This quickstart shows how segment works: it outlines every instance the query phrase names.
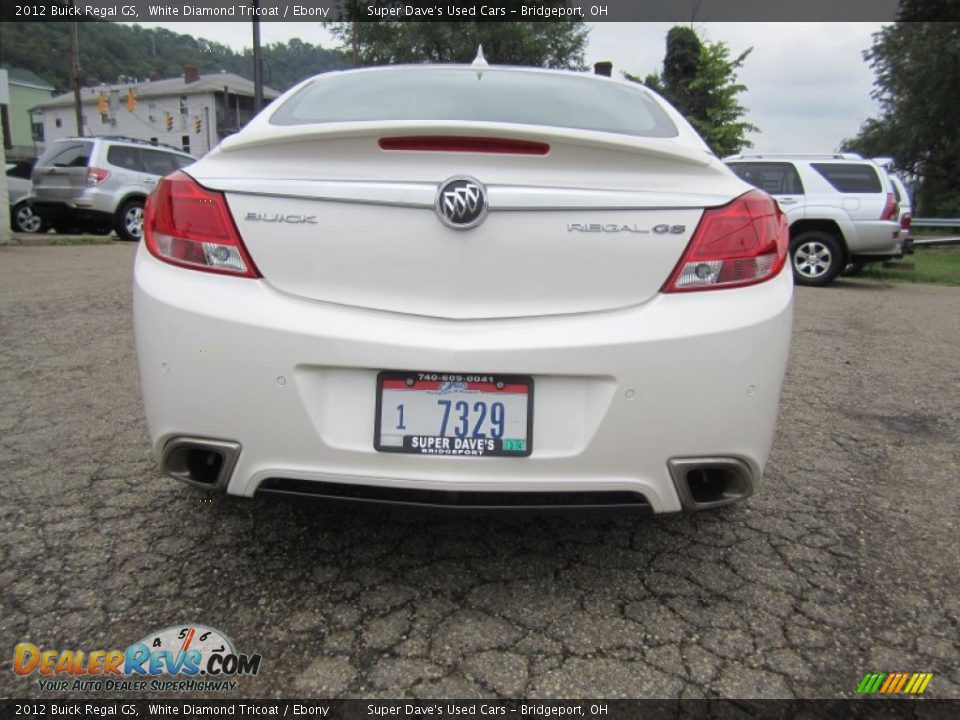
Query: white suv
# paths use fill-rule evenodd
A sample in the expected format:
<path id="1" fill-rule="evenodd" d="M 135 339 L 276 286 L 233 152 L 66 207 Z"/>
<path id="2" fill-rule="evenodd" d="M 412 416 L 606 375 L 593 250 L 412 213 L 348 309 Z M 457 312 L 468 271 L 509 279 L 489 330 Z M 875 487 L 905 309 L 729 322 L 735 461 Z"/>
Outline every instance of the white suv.
<path id="1" fill-rule="evenodd" d="M 58 232 L 83 231 L 106 234 L 112 229 L 124 240 L 139 241 L 142 235 L 143 209 L 146 197 L 155 187 L 160 178 L 195 162 L 195 158 L 170 146 L 156 145 L 143 140 L 116 136 L 69 138 L 53 142 L 37 162 L 33 170 L 33 189 L 28 201 L 32 209 Z"/>
<path id="2" fill-rule="evenodd" d="M 786 214 L 790 225 L 790 259 L 797 284 L 821 286 L 832 282 L 847 265 L 887 260 L 902 255 L 898 209 L 893 186 L 887 172 L 873 162 L 852 154 L 818 155 L 764 155 L 733 155 L 724 161 L 739 177 L 773 196 Z"/>

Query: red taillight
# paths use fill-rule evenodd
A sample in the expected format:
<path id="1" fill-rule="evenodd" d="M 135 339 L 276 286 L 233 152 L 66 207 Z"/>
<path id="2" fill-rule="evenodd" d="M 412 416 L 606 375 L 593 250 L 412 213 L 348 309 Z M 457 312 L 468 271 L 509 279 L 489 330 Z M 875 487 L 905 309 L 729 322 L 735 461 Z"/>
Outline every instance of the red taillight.
<path id="1" fill-rule="evenodd" d="M 901 229 L 905 231 L 909 231 L 911 227 L 912 217 L 910 213 L 907 213 L 902 216 L 900 221 Z"/>
<path id="2" fill-rule="evenodd" d="M 679 292 L 739 287 L 759 283 L 776 276 L 782 268 L 786 259 L 789 233 L 786 218 L 776 203 L 767 195 L 759 191 L 750 191 L 726 206 L 706 210 L 684 254 L 662 292 Z"/>
<path id="3" fill-rule="evenodd" d="M 172 264 L 199 270 L 248 277 L 260 277 L 259 273 L 248 255 L 233 221 L 223 194 L 205 189 L 181 171 L 163 178 L 156 189 L 147 199 L 144 218 L 144 237 L 148 250 L 159 259 Z"/>
<path id="4" fill-rule="evenodd" d="M 895 197 L 892 193 L 888 193 L 886 199 L 885 205 L 881 215 L 880 220 L 888 221 L 896 219 L 897 211 L 897 203 Z"/>
<path id="5" fill-rule="evenodd" d="M 87 170 L 87 174 L 86 183 L 88 187 L 96 186 L 102 183 L 110 177 L 110 171 L 101 168 L 89 167 Z"/>
<path id="6" fill-rule="evenodd" d="M 546 155 L 551 147 L 546 143 L 522 140 L 485 137 L 451 136 L 409 136 L 407 137 L 391 137 L 381 138 L 377 143 L 382 150 L 401 151 L 470 152 L 479 153 L 527 155 Z"/>

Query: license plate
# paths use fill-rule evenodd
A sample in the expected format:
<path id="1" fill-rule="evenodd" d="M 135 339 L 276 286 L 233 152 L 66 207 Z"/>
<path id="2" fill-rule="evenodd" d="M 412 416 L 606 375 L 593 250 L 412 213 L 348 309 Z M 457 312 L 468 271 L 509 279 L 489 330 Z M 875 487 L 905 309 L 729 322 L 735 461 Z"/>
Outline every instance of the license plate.
<path id="1" fill-rule="evenodd" d="M 467 457 L 524 457 L 530 455 L 532 447 L 532 418 L 533 378 L 526 376 L 491 374 L 462 374 L 384 371 L 378 374 L 378 382 L 374 446 L 378 451 L 429 455 Z"/>

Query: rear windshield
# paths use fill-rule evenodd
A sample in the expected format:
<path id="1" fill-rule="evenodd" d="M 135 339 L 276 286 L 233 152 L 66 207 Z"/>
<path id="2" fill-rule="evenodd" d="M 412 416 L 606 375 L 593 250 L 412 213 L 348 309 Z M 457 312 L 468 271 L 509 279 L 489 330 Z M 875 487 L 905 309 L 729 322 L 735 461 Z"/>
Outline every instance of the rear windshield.
<path id="1" fill-rule="evenodd" d="M 873 166 L 864 164 L 847 164 L 813 163 L 812 167 L 830 183 L 840 193 L 882 193 L 882 186 L 876 170 Z"/>
<path id="2" fill-rule="evenodd" d="M 647 137 L 676 137 L 678 129 L 659 106 L 641 89 L 584 76 L 512 71 L 478 71 L 471 68 L 406 68 L 402 69 L 341 74 L 333 73 L 322 76 L 287 100 L 271 116 L 271 124 L 292 125 L 353 121 L 436 120 L 502 122 L 591 130 Z"/>
<path id="3" fill-rule="evenodd" d="M 41 157 L 37 162 L 37 166 L 44 167 L 87 167 L 93 143 L 85 141 L 57 141 Z"/>

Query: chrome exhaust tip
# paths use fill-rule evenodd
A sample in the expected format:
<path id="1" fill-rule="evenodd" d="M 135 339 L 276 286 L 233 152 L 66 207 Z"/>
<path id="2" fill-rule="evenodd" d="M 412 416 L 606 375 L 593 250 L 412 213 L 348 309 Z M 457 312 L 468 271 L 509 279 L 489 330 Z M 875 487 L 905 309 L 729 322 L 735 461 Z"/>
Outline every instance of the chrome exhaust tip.
<path id="1" fill-rule="evenodd" d="M 735 458 L 710 457 L 708 458 L 681 458 L 668 461 L 669 470 L 684 511 L 692 512 L 724 506 L 740 501 L 752 495 L 757 484 L 752 470 L 745 461 Z"/>
<path id="2" fill-rule="evenodd" d="M 160 464 L 163 471 L 175 478 L 196 486 L 211 490 L 224 490 L 231 476 L 241 449 L 240 444 L 235 442 L 183 436 L 170 439 L 165 445 L 161 455 Z"/>

